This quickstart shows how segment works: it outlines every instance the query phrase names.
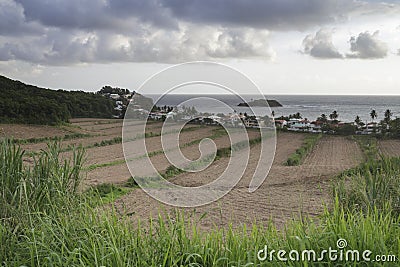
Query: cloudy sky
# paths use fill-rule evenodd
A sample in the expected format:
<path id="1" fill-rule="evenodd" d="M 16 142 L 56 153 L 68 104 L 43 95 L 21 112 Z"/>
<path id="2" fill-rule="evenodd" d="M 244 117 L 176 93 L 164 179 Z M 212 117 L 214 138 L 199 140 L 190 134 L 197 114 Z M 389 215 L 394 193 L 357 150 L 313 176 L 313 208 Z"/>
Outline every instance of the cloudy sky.
<path id="1" fill-rule="evenodd" d="M 208 60 L 224 63 L 241 71 L 253 79 L 266 94 L 400 94 L 400 0 L 375 1 L 359 0 L 33 0 L 0 0 L 0 74 L 29 83 L 51 88 L 78 89 L 94 91 L 106 84 L 135 89 L 151 75 L 172 64 L 198 60 Z"/>

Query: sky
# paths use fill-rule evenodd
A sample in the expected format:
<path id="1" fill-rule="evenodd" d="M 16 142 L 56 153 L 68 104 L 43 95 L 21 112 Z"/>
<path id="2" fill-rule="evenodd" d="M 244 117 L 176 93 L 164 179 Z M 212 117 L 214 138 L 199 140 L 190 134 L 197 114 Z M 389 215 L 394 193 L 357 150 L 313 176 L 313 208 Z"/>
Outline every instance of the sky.
<path id="1" fill-rule="evenodd" d="M 242 72 L 255 82 L 264 94 L 320 94 L 355 95 L 359 94 L 400 95 L 400 0 L 383 1 L 361 0 L 85 0 L 0 0 L 0 74 L 24 82 L 48 88 L 76 89 L 88 91 L 97 91 L 104 85 L 118 86 L 135 90 L 152 75 L 174 64 L 200 60 L 223 63 Z"/>

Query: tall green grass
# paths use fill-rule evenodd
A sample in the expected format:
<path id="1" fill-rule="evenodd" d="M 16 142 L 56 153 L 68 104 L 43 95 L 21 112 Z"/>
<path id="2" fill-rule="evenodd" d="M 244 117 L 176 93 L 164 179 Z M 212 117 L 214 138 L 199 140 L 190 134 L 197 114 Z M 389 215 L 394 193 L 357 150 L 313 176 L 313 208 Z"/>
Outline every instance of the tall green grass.
<path id="1" fill-rule="evenodd" d="M 54 203 L 76 193 L 81 181 L 81 177 L 80 172 L 82 167 L 84 154 L 82 149 L 74 151 L 72 159 L 63 161 L 59 160 L 60 149 L 58 143 L 49 143 L 47 150 L 42 152 L 39 156 L 35 157 L 33 166 L 28 168 L 23 165 L 23 158 L 24 152 L 9 140 L 0 141 L 0 181 L 1 195 L 0 216 L 4 217 L 11 216 L 22 211 L 28 211 L 47 212 L 51 210 L 55 207 Z"/>
<path id="2" fill-rule="evenodd" d="M 22 162 L 23 151 L 8 141 L 0 141 L 1 145 L 0 155 L 1 173 L 0 262 L 1 266 L 339 266 L 398 266 L 398 261 L 381 264 L 377 262 L 363 263 L 324 260 L 320 262 L 279 262 L 275 254 L 273 261 L 259 261 L 256 253 L 267 245 L 269 250 L 295 250 L 313 249 L 318 253 L 330 247 L 336 249 L 336 241 L 340 238 L 346 239 L 348 243 L 347 249 L 371 250 L 373 254 L 400 255 L 400 218 L 393 213 L 393 201 L 381 206 L 376 203 L 365 209 L 353 210 L 353 204 L 345 204 L 339 194 L 334 200 L 332 207 L 328 209 L 315 221 L 305 218 L 292 220 L 283 228 L 278 230 L 273 223 L 241 227 L 213 228 L 206 232 L 198 230 L 197 223 L 201 218 L 177 210 L 175 214 L 159 216 L 146 223 L 131 213 L 125 214 L 111 205 L 103 208 L 93 203 L 93 198 L 101 197 L 95 194 L 79 193 L 80 172 L 84 151 L 77 150 L 74 157 L 69 161 L 60 162 L 57 156 L 58 149 L 56 145 L 50 145 L 47 151 L 38 156 L 35 166 L 30 169 L 24 166 Z M 392 173 L 400 167 L 399 160 L 381 164 L 381 171 L 375 171 L 377 175 Z M 395 192 L 391 198 L 397 197 Z"/>
<path id="3" fill-rule="evenodd" d="M 285 164 L 288 166 L 297 166 L 301 164 L 304 159 L 312 150 L 316 144 L 321 138 L 323 134 L 314 135 L 316 134 L 308 134 L 305 139 L 301 147 L 296 150 L 295 153 L 291 154 L 287 160 Z"/>
<path id="4" fill-rule="evenodd" d="M 398 217 L 400 214 L 400 158 L 382 158 L 381 160 L 373 161 L 369 161 L 360 165 L 359 167 L 341 175 L 334 188 L 336 193 L 339 197 L 340 201 L 346 208 L 365 211 L 375 208 L 379 210 L 384 210 L 385 206 L 390 205 L 393 213 Z"/>

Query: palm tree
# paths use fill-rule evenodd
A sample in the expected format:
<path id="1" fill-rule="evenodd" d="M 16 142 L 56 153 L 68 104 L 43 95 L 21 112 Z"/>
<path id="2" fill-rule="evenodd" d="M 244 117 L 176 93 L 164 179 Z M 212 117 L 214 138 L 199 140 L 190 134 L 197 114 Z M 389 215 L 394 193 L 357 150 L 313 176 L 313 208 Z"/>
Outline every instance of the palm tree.
<path id="1" fill-rule="evenodd" d="M 336 119 L 340 116 L 339 115 L 336 110 L 332 112 L 329 116 L 331 120 L 338 120 Z"/>
<path id="2" fill-rule="evenodd" d="M 385 111 L 384 118 L 385 123 L 388 124 L 390 123 L 392 114 L 391 109 L 390 111 L 389 109 Z"/>
<path id="3" fill-rule="evenodd" d="M 361 118 L 357 115 L 355 119 L 355 124 L 356 122 L 357 126 L 361 126 L 360 125 L 362 121 Z"/>
<path id="4" fill-rule="evenodd" d="M 376 119 L 378 116 L 376 110 L 372 110 L 370 113 L 370 116 L 372 119 L 373 122 L 375 118 Z"/>
<path id="5" fill-rule="evenodd" d="M 323 122 L 327 122 L 327 115 L 325 114 L 321 114 L 321 115 L 318 119 L 318 120 Z"/>

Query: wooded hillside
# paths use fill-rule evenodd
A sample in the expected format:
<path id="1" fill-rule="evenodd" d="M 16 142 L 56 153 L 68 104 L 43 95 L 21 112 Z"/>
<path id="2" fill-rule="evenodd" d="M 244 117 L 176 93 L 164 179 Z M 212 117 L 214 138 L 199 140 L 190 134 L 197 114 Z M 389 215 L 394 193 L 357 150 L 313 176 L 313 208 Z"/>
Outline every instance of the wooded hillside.
<path id="1" fill-rule="evenodd" d="M 0 76 L 0 123 L 17 123 L 40 124 L 50 124 L 52 125 L 64 122 L 68 122 L 70 118 L 88 117 L 97 118 L 111 118 L 114 113 L 114 101 L 98 94 L 79 91 L 51 90 L 25 84 L 21 82 L 12 80 L 4 76 Z"/>

